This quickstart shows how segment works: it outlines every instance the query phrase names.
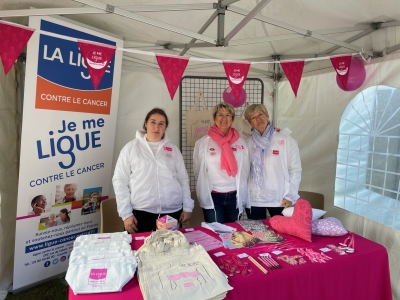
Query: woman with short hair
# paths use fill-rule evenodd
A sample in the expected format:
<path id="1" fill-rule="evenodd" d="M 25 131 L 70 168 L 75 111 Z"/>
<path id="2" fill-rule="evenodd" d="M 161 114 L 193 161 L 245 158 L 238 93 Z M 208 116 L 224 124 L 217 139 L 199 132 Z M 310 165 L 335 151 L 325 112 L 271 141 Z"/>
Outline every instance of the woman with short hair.
<path id="1" fill-rule="evenodd" d="M 252 136 L 247 139 L 250 153 L 251 169 L 249 181 L 249 199 L 247 203 L 246 213 L 249 218 L 254 220 L 265 219 L 267 216 L 266 212 L 267 208 L 271 217 L 275 215 L 281 215 L 284 208 L 292 206 L 299 198 L 298 193 L 302 170 L 299 151 L 297 143 L 290 135 L 291 131 L 287 128 L 279 129 L 270 124 L 268 111 L 263 104 L 251 104 L 243 114 L 252 127 Z"/>
<path id="2" fill-rule="evenodd" d="M 214 120 L 214 125 L 209 129 L 208 134 L 197 141 L 195 145 L 193 157 L 194 161 L 193 169 L 197 180 L 196 191 L 200 206 L 202 207 L 205 221 L 210 223 L 215 222 L 224 223 L 237 221 L 242 212 L 247 200 L 247 183 L 249 172 L 249 153 L 245 140 L 241 138 L 236 130 L 231 127 L 235 117 L 234 107 L 230 104 L 222 102 L 216 105 L 212 112 Z"/>

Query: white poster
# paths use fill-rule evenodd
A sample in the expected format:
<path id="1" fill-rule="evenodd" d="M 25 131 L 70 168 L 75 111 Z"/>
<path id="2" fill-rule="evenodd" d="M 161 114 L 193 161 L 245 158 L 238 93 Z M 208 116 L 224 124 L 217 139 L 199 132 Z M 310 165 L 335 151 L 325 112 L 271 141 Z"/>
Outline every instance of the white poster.
<path id="1" fill-rule="evenodd" d="M 69 256 L 75 238 L 79 235 L 97 233 L 100 227 L 100 201 L 108 198 L 112 172 L 112 163 L 121 71 L 122 53 L 117 50 L 106 71 L 98 88 L 94 89 L 87 69 L 78 46 L 77 39 L 87 40 L 122 48 L 122 40 L 72 23 L 49 17 L 30 17 L 29 27 L 37 29 L 28 43 L 23 118 L 16 228 L 14 279 L 13 289 L 15 290 L 67 271 Z"/>

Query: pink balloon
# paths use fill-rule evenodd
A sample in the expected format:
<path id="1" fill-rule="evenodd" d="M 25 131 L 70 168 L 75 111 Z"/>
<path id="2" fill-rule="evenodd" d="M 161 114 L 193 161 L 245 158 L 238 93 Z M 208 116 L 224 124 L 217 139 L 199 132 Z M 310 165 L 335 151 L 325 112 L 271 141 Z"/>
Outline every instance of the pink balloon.
<path id="1" fill-rule="evenodd" d="M 364 65 L 360 59 L 353 57 L 351 61 L 350 66 L 347 84 L 345 89 L 338 75 L 336 75 L 336 80 L 337 84 L 342 90 L 347 91 L 353 91 L 361 87 L 365 80 L 366 76 L 366 71 Z"/>
<path id="2" fill-rule="evenodd" d="M 232 89 L 229 85 L 229 87 L 225 89 L 222 95 L 223 101 L 232 105 L 232 106 L 236 108 L 241 106 L 246 102 L 247 96 L 246 91 L 243 89 L 242 89 L 238 100 L 237 101 L 235 97 Z"/>

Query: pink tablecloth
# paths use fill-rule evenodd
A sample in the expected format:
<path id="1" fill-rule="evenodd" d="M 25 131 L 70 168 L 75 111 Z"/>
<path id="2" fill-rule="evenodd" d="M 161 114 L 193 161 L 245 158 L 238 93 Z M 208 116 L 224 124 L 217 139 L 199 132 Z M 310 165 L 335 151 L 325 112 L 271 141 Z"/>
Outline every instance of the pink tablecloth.
<path id="1" fill-rule="evenodd" d="M 269 299 L 334 300 L 340 299 L 345 300 L 361 299 L 366 300 L 392 300 L 388 258 L 386 249 L 381 245 L 355 234 L 355 253 L 340 256 L 332 251 L 327 253 L 332 259 L 325 263 L 312 263 L 306 258 L 307 264 L 293 266 L 281 261 L 282 269 L 268 269 L 268 275 L 264 274 L 254 266 L 252 275 L 246 277 L 239 274 L 229 278 L 229 283 L 234 289 L 228 292 L 226 299 L 240 300 L 245 299 Z M 74 295 L 70 288 L 69 292 L 69 300 L 90 300 L 117 299 L 122 300 L 143 299 L 136 275 L 123 289 L 122 293 L 110 293 L 96 294 Z M 339 242 L 343 242 L 346 236 L 333 238 L 329 237 L 312 236 L 312 243 L 305 242 L 292 236 L 281 234 L 294 244 L 303 247 L 312 248 L 315 252 L 329 244 L 338 245 Z M 230 250 L 222 248 L 208 251 L 214 262 L 219 260 L 212 254 L 221 251 L 226 254 L 237 253 L 235 254 L 246 253 L 255 257 L 262 251 L 262 246 Z M 133 238 L 132 249 L 137 249 L 143 244 L 143 240 L 137 240 Z M 199 227 L 194 227 L 195 230 L 202 230 L 213 236 L 218 237 L 213 232 Z M 286 250 L 283 254 L 293 255 L 298 254 L 296 250 Z M 148 236 L 150 233 L 132 235 L 134 236 Z M 242 230 L 240 226 L 234 223 L 230 225 Z M 271 255 L 277 260 L 275 255 Z"/>

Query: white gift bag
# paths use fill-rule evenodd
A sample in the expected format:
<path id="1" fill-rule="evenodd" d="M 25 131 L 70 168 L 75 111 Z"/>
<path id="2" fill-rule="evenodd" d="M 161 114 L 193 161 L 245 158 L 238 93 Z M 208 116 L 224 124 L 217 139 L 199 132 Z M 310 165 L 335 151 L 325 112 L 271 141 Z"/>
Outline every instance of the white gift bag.
<path id="1" fill-rule="evenodd" d="M 132 279 L 136 270 L 136 260 L 134 256 L 129 257 L 94 260 L 84 262 L 80 261 L 76 262 L 70 262 L 70 264 L 65 278 L 71 288 L 75 294 L 92 293 L 114 292 L 121 291 L 124 285 Z"/>
<path id="2" fill-rule="evenodd" d="M 232 127 L 236 129 L 239 133 L 240 136 L 244 139 L 246 139 L 251 136 L 252 132 L 251 131 L 251 126 L 248 121 L 244 118 L 244 113 L 247 108 L 249 105 L 249 103 L 247 101 L 245 104 L 245 107 L 241 115 L 239 116 L 235 116 L 235 118 L 232 124 Z"/>
<path id="3" fill-rule="evenodd" d="M 213 126 L 214 122 L 212 114 L 212 110 L 208 110 L 207 105 L 203 96 L 203 92 L 199 88 L 198 94 L 195 100 L 193 109 L 186 112 L 186 140 L 187 146 L 194 146 L 196 141 L 207 134 L 210 127 Z M 203 110 L 198 110 L 199 101 L 201 98 Z"/>

